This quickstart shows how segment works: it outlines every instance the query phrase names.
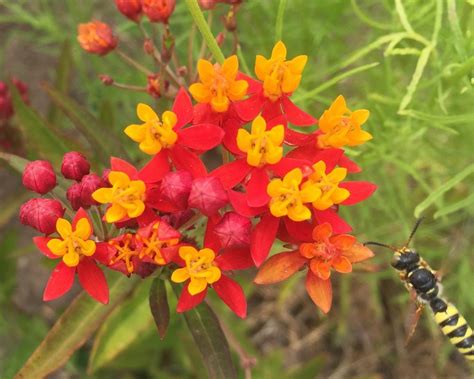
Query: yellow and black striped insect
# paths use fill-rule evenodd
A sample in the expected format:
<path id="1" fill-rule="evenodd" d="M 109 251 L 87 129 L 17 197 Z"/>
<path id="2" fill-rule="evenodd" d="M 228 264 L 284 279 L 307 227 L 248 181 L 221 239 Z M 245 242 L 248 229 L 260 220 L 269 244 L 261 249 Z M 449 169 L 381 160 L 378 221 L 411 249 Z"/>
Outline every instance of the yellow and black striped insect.
<path id="1" fill-rule="evenodd" d="M 375 242 L 366 242 L 365 245 L 375 245 L 384 247 L 394 251 L 391 265 L 398 271 L 400 278 L 410 292 L 414 291 L 418 304 L 429 304 L 434 316 L 435 321 L 440 327 L 443 333 L 449 338 L 451 342 L 466 359 L 474 362 L 474 338 L 473 331 L 464 318 L 453 304 L 441 297 L 441 286 L 435 272 L 428 264 L 415 250 L 408 247 L 414 235 L 422 220 L 420 218 L 416 223 L 405 245 L 399 249 L 386 244 Z"/>

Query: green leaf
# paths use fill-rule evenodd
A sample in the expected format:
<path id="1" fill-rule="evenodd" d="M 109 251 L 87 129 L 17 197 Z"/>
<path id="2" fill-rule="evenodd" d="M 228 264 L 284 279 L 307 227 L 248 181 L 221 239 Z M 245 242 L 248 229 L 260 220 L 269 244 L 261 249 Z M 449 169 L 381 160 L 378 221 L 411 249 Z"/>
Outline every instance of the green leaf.
<path id="1" fill-rule="evenodd" d="M 167 331 L 170 319 L 170 311 L 167 297 L 167 293 L 164 280 L 158 277 L 153 280 L 150 290 L 149 297 L 149 306 L 159 333 L 162 340 L 165 336 L 166 332 Z"/>
<path id="2" fill-rule="evenodd" d="M 47 83 L 42 83 L 42 87 L 47 93 L 55 104 L 64 112 L 74 125 L 79 132 L 85 137 L 100 160 L 104 165 L 108 163 L 110 157 L 116 155 L 127 156 L 119 141 L 110 127 L 106 125 L 102 125 L 100 121 L 86 109 L 80 105 L 74 100 L 66 94 L 61 92 Z"/>
<path id="3" fill-rule="evenodd" d="M 94 342 L 88 365 L 88 372 L 93 373 L 112 362 L 117 356 L 128 348 L 133 343 L 143 335 L 153 324 L 153 319 L 150 313 L 148 303 L 148 296 L 150 289 L 150 281 L 145 281 L 137 288 L 132 297 L 115 309 L 114 311 L 100 329 Z"/>
<path id="4" fill-rule="evenodd" d="M 4 160 L 6 162 L 16 171 L 21 174 L 22 174 L 26 165 L 26 164 L 30 162 L 28 160 L 13 154 L 6 153 L 0 152 L 0 159 Z"/>
<path id="5" fill-rule="evenodd" d="M 461 200 L 446 206 L 437 211 L 434 215 L 435 220 L 443 216 L 445 216 L 458 211 L 459 210 L 468 208 L 473 206 L 474 204 L 474 193 L 469 196 Z"/>
<path id="6" fill-rule="evenodd" d="M 56 69 L 56 74 L 55 87 L 63 93 L 68 93 L 70 85 L 72 75 L 73 65 L 73 60 L 70 40 L 66 39 L 63 44 L 61 50 Z M 53 104 L 53 105 L 49 111 L 48 118 L 49 121 L 54 124 L 57 124 L 60 119 L 60 109 Z"/>
<path id="7" fill-rule="evenodd" d="M 56 163 L 60 162 L 64 153 L 68 151 L 68 149 L 64 142 L 51 131 L 51 126 L 49 126 L 38 113 L 24 103 L 18 91 L 15 86 L 10 86 L 10 90 L 16 115 L 23 132 L 25 141 L 28 147 L 37 154 Z"/>
<path id="8" fill-rule="evenodd" d="M 456 185 L 463 180 L 468 176 L 474 173 L 474 164 L 471 164 L 452 178 L 439 187 L 434 191 L 424 200 L 416 206 L 414 213 L 415 217 L 419 218 L 421 214 L 428 208 L 441 196 Z"/>
<path id="9" fill-rule="evenodd" d="M 237 379 L 237 374 L 232 359 L 228 343 L 216 315 L 207 303 L 203 302 L 195 308 L 183 313 L 185 320 L 197 346 L 200 351 L 210 379 Z M 178 297 L 180 286 L 172 286 Z"/>
<path id="10" fill-rule="evenodd" d="M 91 298 L 85 293 L 80 294 L 57 321 L 40 344 L 17 374 L 17 378 L 42 378 L 61 367 L 65 364 L 71 355 L 86 342 L 93 333 L 104 321 L 113 309 L 121 302 L 134 286 L 136 281 L 119 274 L 109 276 L 110 302 L 107 306 L 97 302 Z"/>

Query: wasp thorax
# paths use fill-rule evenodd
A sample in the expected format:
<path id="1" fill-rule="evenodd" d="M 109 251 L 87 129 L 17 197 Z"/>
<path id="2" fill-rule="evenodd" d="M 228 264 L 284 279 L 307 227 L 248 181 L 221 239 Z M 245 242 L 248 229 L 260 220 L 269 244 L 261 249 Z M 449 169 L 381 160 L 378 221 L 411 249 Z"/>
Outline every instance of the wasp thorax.
<path id="1" fill-rule="evenodd" d="M 414 250 L 407 249 L 398 250 L 394 255 L 392 259 L 391 265 L 398 270 L 406 270 L 414 265 L 418 264 L 420 260 L 418 253 Z"/>

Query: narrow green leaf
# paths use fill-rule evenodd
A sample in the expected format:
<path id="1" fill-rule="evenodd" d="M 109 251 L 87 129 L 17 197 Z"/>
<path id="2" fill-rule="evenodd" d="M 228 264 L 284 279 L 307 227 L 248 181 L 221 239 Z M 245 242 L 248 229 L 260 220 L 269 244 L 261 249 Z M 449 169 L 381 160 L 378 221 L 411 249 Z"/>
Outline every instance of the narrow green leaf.
<path id="1" fill-rule="evenodd" d="M 461 200 L 446 206 L 437 211 L 434 215 L 435 220 L 439 218 L 450 214 L 458 211 L 459 210 L 468 208 L 473 206 L 474 204 L 474 193 L 469 196 Z"/>
<path id="2" fill-rule="evenodd" d="M 416 206 L 414 213 L 415 217 L 419 218 L 421 214 L 428 208 L 441 196 L 456 185 L 463 180 L 468 176 L 474 173 L 474 164 L 471 164 L 452 178 L 439 187 L 434 191 L 424 200 Z"/>
<path id="3" fill-rule="evenodd" d="M 73 60 L 70 40 L 66 39 L 63 44 L 60 53 L 56 69 L 56 74 L 55 87 L 63 93 L 68 93 L 70 85 L 72 75 L 73 65 Z M 60 119 L 60 110 L 57 106 L 53 104 L 49 110 L 48 119 L 52 124 L 57 124 Z"/>
<path id="4" fill-rule="evenodd" d="M 100 304 L 91 298 L 85 293 L 81 293 L 67 309 L 50 330 L 44 339 L 14 378 L 20 379 L 27 378 L 43 378 L 64 365 L 72 354 L 86 342 L 87 340 L 116 306 L 121 302 L 134 286 L 136 281 L 119 274 L 109 276 L 108 280 L 110 291 L 110 303 L 107 305 Z"/>
<path id="5" fill-rule="evenodd" d="M 6 162 L 16 171 L 20 174 L 22 174 L 26 165 L 29 161 L 28 160 L 13 154 L 6 153 L 0 152 L 0 159 L 4 160 Z"/>
<path id="6" fill-rule="evenodd" d="M 101 327 L 95 339 L 89 361 L 88 366 L 88 372 L 91 374 L 111 363 L 117 356 L 123 352 L 145 333 L 153 324 L 153 319 L 150 313 L 148 303 L 148 296 L 150 289 L 150 281 L 144 281 L 140 285 L 129 299 L 116 308 L 107 320 Z"/>
<path id="7" fill-rule="evenodd" d="M 275 26 L 275 42 L 279 42 L 282 38 L 283 30 L 283 25 L 284 15 L 287 4 L 287 0 L 280 0 L 278 8 Z"/>
<path id="8" fill-rule="evenodd" d="M 149 306 L 159 333 L 162 340 L 164 338 L 169 325 L 170 317 L 170 311 L 167 297 L 167 293 L 164 280 L 158 277 L 153 280 L 150 290 L 149 299 Z"/>
<path id="9" fill-rule="evenodd" d="M 93 150 L 97 155 L 102 163 L 106 165 L 112 155 L 127 156 L 118 139 L 111 128 L 106 125 L 102 125 L 98 119 L 87 110 L 66 94 L 62 93 L 58 90 L 54 88 L 47 83 L 43 83 L 42 86 L 52 100 L 67 116 L 72 122 L 76 128 L 87 140 L 90 144 Z"/>
<path id="10" fill-rule="evenodd" d="M 237 374 L 232 359 L 228 343 L 216 315 L 207 303 L 203 302 L 195 308 L 183 313 L 185 320 L 197 346 L 200 351 L 210 379 L 237 379 Z M 173 286 L 176 295 L 179 296 L 180 286 Z"/>
<path id="11" fill-rule="evenodd" d="M 10 86 L 14 109 L 24 136 L 25 142 L 30 149 L 40 156 L 55 162 L 60 162 L 64 153 L 68 151 L 68 149 L 61 139 L 56 136 L 50 129 L 46 123 L 38 113 L 24 103 L 18 91 L 15 86 Z"/>

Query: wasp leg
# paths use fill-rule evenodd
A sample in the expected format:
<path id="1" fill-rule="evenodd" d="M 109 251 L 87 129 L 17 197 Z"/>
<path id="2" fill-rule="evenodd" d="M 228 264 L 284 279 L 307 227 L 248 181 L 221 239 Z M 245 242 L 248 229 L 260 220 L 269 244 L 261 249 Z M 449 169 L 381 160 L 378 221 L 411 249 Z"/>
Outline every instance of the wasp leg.
<path id="1" fill-rule="evenodd" d="M 410 297 L 412 298 L 415 308 L 411 308 L 408 315 L 406 325 L 406 330 L 408 331 L 407 336 L 405 342 L 405 346 L 408 344 L 415 332 L 422 311 L 424 306 L 424 304 L 417 299 L 416 293 L 413 289 L 410 293 Z"/>

